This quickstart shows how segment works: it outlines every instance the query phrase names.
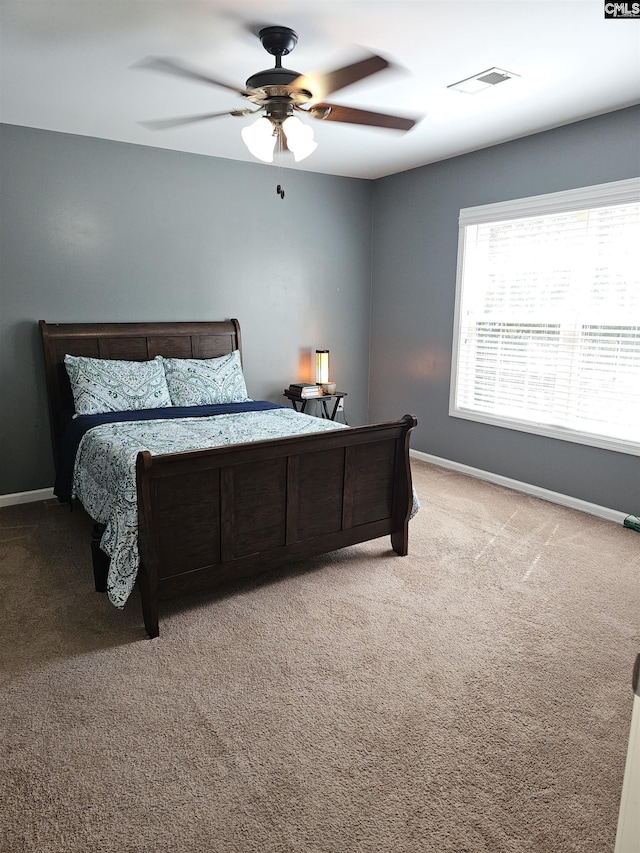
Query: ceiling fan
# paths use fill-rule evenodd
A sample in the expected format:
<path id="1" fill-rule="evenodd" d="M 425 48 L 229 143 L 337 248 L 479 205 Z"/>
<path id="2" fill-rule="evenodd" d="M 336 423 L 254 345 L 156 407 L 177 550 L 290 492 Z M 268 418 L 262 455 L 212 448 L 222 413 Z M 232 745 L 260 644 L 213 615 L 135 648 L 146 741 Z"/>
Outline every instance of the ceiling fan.
<path id="1" fill-rule="evenodd" d="M 252 105 L 239 109 L 142 123 L 150 129 L 165 129 L 224 116 L 245 116 L 262 113 L 258 121 L 242 130 L 242 137 L 250 152 L 263 162 L 272 162 L 276 142 L 280 150 L 291 150 L 296 161 L 304 159 L 317 148 L 312 128 L 299 120 L 295 113 L 305 114 L 315 119 L 403 131 L 409 131 L 416 122 L 413 118 L 391 115 L 329 103 L 323 100 L 329 95 L 390 66 L 389 62 L 380 56 L 370 53 L 358 61 L 324 74 L 307 76 L 282 66 L 282 57 L 288 55 L 297 44 L 298 34 L 290 28 L 283 26 L 269 26 L 261 29 L 258 36 L 265 50 L 275 58 L 275 67 L 252 74 L 247 80 L 244 88 L 237 87 L 167 58 L 151 57 L 141 61 L 137 66 L 167 73 L 221 87 L 239 94 Z"/>

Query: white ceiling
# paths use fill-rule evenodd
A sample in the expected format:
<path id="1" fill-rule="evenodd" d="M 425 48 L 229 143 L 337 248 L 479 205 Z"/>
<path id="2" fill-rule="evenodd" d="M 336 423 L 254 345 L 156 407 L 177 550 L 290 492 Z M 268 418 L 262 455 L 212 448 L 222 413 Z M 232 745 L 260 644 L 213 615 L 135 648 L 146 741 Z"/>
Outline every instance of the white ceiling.
<path id="1" fill-rule="evenodd" d="M 604 0 L 317 0 L 261 1 L 227 0 L 0 0 L 0 119 L 6 123 L 253 162 L 240 137 L 240 128 L 255 121 L 255 117 L 225 117 L 164 131 L 149 131 L 140 121 L 242 108 L 243 97 L 225 89 L 132 67 L 147 56 L 172 57 L 241 88 L 250 74 L 274 65 L 255 34 L 260 25 L 279 24 L 294 28 L 300 37 L 296 49 L 282 61 L 285 66 L 304 73 L 330 70 L 359 58 L 359 46 L 382 55 L 400 67 L 377 73 L 328 97 L 333 102 L 377 111 L 425 118 L 408 133 L 311 120 L 319 149 L 294 168 L 337 175 L 377 178 L 640 102 L 640 20 L 604 20 Z M 447 89 L 448 85 L 494 66 L 521 75 L 473 96 Z M 294 167 L 290 154 L 282 165 Z"/>

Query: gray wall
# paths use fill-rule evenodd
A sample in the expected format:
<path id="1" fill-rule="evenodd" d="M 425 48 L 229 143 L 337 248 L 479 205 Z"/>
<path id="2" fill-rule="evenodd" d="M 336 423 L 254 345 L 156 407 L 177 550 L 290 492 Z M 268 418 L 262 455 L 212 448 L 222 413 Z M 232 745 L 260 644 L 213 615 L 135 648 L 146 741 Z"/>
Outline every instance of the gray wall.
<path id="1" fill-rule="evenodd" d="M 418 416 L 419 426 L 411 442 L 414 449 L 632 514 L 640 512 L 640 457 L 633 456 L 450 417 L 448 413 L 457 252 L 458 218 L 460 208 L 640 176 L 640 107 L 634 107 L 382 179 L 375 184 L 370 387 L 370 419 L 375 422 L 410 411 Z"/>
<path id="2" fill-rule="evenodd" d="M 348 392 L 347 413 L 350 423 L 366 423 L 370 313 L 372 183 L 241 163 L 0 124 L 1 165 L 0 232 L 2 241 L 0 296 L 0 495 L 52 486 L 53 474 L 41 348 L 36 321 L 148 321 L 240 318 L 246 379 L 250 396 L 284 403 L 282 388 L 299 378 L 300 359 L 307 351 L 327 347 L 331 352 L 332 377 Z M 281 201 L 274 189 L 281 180 L 287 196 Z"/>
<path id="3" fill-rule="evenodd" d="M 460 208 L 640 175 L 639 108 L 631 108 L 373 182 L 277 169 L 0 124 L 0 230 L 2 249 L 0 292 L 0 495 L 51 486 L 53 478 L 41 351 L 35 321 L 114 321 L 239 318 L 242 325 L 247 382 L 251 396 L 281 401 L 282 388 L 299 375 L 300 357 L 319 346 L 331 349 L 333 378 L 349 393 L 347 411 L 351 423 L 391 419 L 412 411 L 421 421 L 411 444 L 415 449 L 630 513 L 640 512 L 640 458 L 448 417 L 448 401 L 455 285 L 458 213 Z M 288 194 L 283 202 L 274 193 L 281 176 Z"/>

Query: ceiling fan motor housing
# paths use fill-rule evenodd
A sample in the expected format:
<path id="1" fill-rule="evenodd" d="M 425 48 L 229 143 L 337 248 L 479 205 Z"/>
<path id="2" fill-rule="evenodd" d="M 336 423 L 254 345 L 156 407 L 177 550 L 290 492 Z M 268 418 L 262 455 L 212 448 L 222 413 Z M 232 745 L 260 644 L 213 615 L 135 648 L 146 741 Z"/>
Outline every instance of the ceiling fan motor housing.
<path id="1" fill-rule="evenodd" d="M 246 84 L 246 89 L 265 89 L 268 87 L 277 87 L 288 88 L 290 84 L 300 76 L 299 72 L 280 67 L 276 67 L 257 72 L 247 79 Z"/>

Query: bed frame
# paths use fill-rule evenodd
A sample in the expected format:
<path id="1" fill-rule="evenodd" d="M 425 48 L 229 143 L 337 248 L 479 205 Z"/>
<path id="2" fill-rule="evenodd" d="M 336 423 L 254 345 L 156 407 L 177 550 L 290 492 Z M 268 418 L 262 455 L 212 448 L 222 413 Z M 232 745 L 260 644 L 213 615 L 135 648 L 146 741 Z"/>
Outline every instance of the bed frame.
<path id="1" fill-rule="evenodd" d="M 408 554 L 408 524 L 412 506 L 409 435 L 417 423 L 415 416 L 406 415 L 399 421 L 203 450 L 154 456 L 145 450 L 138 455 L 137 468 L 140 568 L 138 575 L 145 628 L 150 637 L 159 636 L 158 601 L 210 588 L 244 577 L 256 575 L 282 564 L 387 535 L 396 554 Z M 64 363 L 65 354 L 143 361 L 158 356 L 208 359 L 242 349 L 238 320 L 216 322 L 51 324 L 40 321 L 45 363 L 52 441 L 56 460 L 61 442 L 62 413 L 74 406 Z M 96 589 L 105 590 L 108 558 L 99 548 L 100 529 L 95 529 L 92 550 Z"/>

